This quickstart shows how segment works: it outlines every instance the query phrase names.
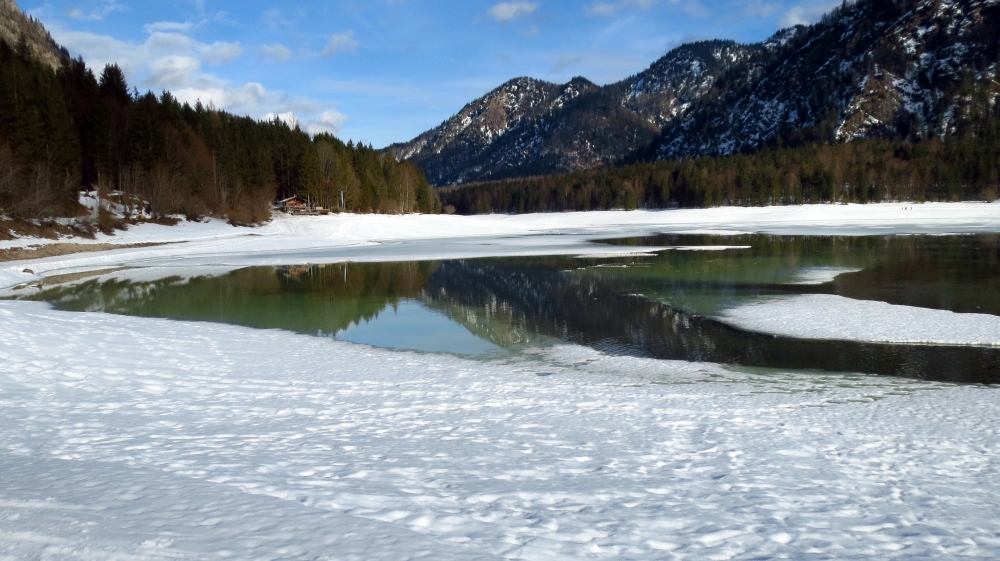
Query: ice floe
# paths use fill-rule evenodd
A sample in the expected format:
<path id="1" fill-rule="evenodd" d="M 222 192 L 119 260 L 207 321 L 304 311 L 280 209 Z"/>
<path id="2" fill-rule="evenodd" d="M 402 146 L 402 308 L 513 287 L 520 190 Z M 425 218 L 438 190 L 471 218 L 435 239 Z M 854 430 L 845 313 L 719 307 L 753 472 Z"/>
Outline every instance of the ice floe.
<path id="1" fill-rule="evenodd" d="M 885 302 L 858 300 L 832 295 L 815 294 L 772 298 L 743 305 L 723 311 L 719 318 L 727 323 L 747 330 L 798 338 L 843 340 L 873 342 L 1000 346 L 1000 316 L 966 313 L 889 304 Z"/>

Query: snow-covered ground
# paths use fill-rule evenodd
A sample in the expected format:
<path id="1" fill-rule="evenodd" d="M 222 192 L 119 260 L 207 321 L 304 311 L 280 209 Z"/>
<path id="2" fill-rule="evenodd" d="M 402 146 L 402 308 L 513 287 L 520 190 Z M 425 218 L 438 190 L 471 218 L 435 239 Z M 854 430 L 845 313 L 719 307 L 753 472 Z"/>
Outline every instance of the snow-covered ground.
<path id="1" fill-rule="evenodd" d="M 1000 316 L 983 314 L 963 313 L 890 304 L 884 302 L 856 300 L 834 295 L 815 294 L 771 298 L 726 310 L 720 315 L 723 321 L 747 330 L 799 338 L 848 340 L 869 342 L 926 343 L 958 345 L 1000 346 Z"/>
<path id="2" fill-rule="evenodd" d="M 560 347 L 487 364 L 448 356 L 393 352 L 287 333 L 208 324 L 53 311 L 38 303 L 0 302 L 0 553 L 1 559 L 527 559 L 996 558 L 1000 553 L 1000 420 L 997 389 L 885 378 L 734 372 L 710 365 L 609 357 L 578 347 Z"/>
<path id="3" fill-rule="evenodd" d="M 217 220 L 200 223 L 183 222 L 175 226 L 144 224 L 112 236 L 98 235 L 96 240 L 60 240 L 78 243 L 110 243 L 114 244 L 165 243 L 170 245 L 74 255 L 0 265 L 0 288 L 35 280 L 44 275 L 123 266 L 160 266 L 183 267 L 213 265 L 249 266 L 356 261 L 388 261 L 516 255 L 626 253 L 635 248 L 598 246 L 586 242 L 604 237 L 668 233 L 762 233 L 818 235 L 847 235 L 1000 232 L 1000 205 L 976 203 L 933 203 L 905 207 L 897 204 L 859 205 L 818 205 L 752 208 L 734 207 L 686 210 L 469 216 L 389 215 L 340 215 L 313 217 L 276 216 L 272 222 L 258 228 L 236 228 Z M 20 239 L 0 243 L 0 249 L 46 244 L 52 240 Z"/>
<path id="4" fill-rule="evenodd" d="M 997 558 L 1000 554 L 1000 403 L 996 389 L 862 376 L 730 371 L 716 365 L 611 357 L 578 346 L 544 348 L 486 362 L 445 355 L 398 352 L 289 333 L 210 324 L 55 311 L 40 303 L 0 301 L 0 559 L 524 559 Z M 590 244 L 597 238 L 667 232 L 841 234 L 1000 232 L 1000 204 L 928 204 L 904 212 L 901 205 L 831 206 L 475 217 L 395 216 L 280 217 L 260 228 L 234 228 L 219 222 L 145 225 L 96 243 L 163 245 L 0 264 L 0 289 L 62 273 L 131 266 L 130 277 L 162 277 L 164 269 L 216 274 L 249 265 L 409 260 L 510 255 L 604 255 L 635 252 L 635 247 Z M 778 329 L 777 306 L 824 305 L 823 321 L 850 335 L 878 302 L 836 316 L 838 302 L 800 302 L 791 297 L 728 313 L 758 313 L 759 330 Z M 953 337 L 973 325 L 942 313 L 916 318 Z M 908 334 L 911 309 L 885 305 L 879 315 Z M 845 269 L 803 269 L 795 282 L 826 282 Z M 830 332 L 808 332 L 797 315 L 796 333 L 825 338 Z M 15 240 L 0 247 L 35 245 L 41 240 Z"/>

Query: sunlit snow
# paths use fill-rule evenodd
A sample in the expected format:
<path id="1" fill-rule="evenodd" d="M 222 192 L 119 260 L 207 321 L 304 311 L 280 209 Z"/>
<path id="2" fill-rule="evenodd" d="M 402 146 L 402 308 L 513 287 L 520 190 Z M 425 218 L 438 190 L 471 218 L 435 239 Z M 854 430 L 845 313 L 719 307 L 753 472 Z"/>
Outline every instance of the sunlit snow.
<path id="1" fill-rule="evenodd" d="M 997 389 L 872 376 L 728 369 L 715 365 L 608 356 L 581 346 L 542 347 L 478 360 L 380 349 L 324 338 L 222 325 L 55 311 L 40 303 L 4 301 L 0 311 L 0 559 L 680 559 L 997 557 L 1000 551 Z M 225 272 L 244 266 L 549 254 L 574 255 L 628 254 L 636 247 L 593 244 L 594 239 L 676 232 L 872 235 L 1000 231 L 1000 206 L 979 204 L 885 205 L 467 217 L 405 216 L 280 217 L 262 228 L 234 228 L 218 222 L 136 227 L 102 243 L 177 242 L 169 245 L 55 257 L 0 266 L 0 289 L 66 274 L 124 267 L 155 267 L 152 276 L 196 270 Z M 1000 330 L 991 319 L 820 295 L 836 301 L 772 300 L 729 311 L 731 322 L 754 312 L 753 330 L 792 330 L 794 336 L 994 343 Z M 805 269 L 790 282 L 827 282 L 846 269 Z M 50 242 L 24 239 L 0 244 L 3 248 Z M 882 329 L 876 337 L 856 329 Z"/>
<path id="2" fill-rule="evenodd" d="M 994 557 L 1000 550 L 1000 506 L 996 501 L 999 445 L 996 390 L 878 377 L 735 372 L 708 365 L 605 356 L 588 349 L 567 346 L 494 363 L 380 350 L 313 337 L 235 327 L 53 311 L 38 303 L 0 302 L 0 431 L 0 554 L 15 558 L 106 559 L 236 558 L 241 559 L 608 559 L 818 557 Z"/>

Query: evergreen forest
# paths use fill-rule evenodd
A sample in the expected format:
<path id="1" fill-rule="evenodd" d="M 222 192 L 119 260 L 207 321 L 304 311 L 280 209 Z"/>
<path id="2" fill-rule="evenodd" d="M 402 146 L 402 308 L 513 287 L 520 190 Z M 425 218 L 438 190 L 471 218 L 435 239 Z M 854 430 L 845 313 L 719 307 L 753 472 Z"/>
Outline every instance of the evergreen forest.
<path id="1" fill-rule="evenodd" d="M 260 121 L 197 105 L 182 104 L 168 92 L 141 94 L 129 86 L 120 67 L 109 64 L 97 77 L 82 61 L 65 58 L 57 69 L 36 58 L 24 39 L 17 46 L 0 41 L 0 215 L 22 220 L 79 215 L 78 193 L 81 189 L 120 193 L 121 200 L 139 202 L 154 218 L 183 214 L 192 219 L 210 215 L 228 218 L 233 224 L 253 224 L 267 219 L 274 200 L 298 195 L 333 211 L 396 213 L 439 212 L 441 203 L 420 169 L 367 146 L 344 143 L 328 133 L 314 137 L 280 120 Z"/>
<path id="2" fill-rule="evenodd" d="M 752 206 L 856 202 L 925 201 L 997 200 L 1000 180 L 1000 138 L 997 113 L 993 112 L 978 119 L 979 127 L 960 136 L 916 142 L 880 139 L 868 139 L 836 144 L 809 143 L 794 147 L 772 147 L 748 154 L 638 163 L 565 174 L 486 182 L 442 189 L 441 196 L 446 211 L 464 214 L 551 212 L 619 209 L 730 206 Z"/>

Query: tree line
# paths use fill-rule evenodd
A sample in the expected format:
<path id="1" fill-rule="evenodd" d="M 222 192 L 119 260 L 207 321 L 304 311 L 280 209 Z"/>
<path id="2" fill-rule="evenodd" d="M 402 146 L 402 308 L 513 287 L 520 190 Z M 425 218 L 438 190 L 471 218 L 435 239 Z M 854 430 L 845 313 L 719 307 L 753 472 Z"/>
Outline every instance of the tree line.
<path id="1" fill-rule="evenodd" d="M 917 142 L 871 139 L 838 144 L 811 143 L 792 148 L 769 147 L 750 154 L 638 163 L 566 174 L 496 181 L 442 189 L 441 195 L 446 211 L 464 214 L 549 212 L 647 208 L 788 205 L 792 204 L 849 202 L 997 200 L 1000 183 L 1000 136 L 996 127 L 984 126 L 976 134 Z"/>
<path id="2" fill-rule="evenodd" d="M 79 214 L 78 195 L 81 188 L 121 193 L 125 201 L 140 201 L 155 217 L 182 214 L 189 217 L 224 216 L 234 223 L 255 223 L 267 219 L 272 201 L 297 195 L 335 211 L 399 213 L 440 211 L 440 201 L 419 168 L 363 145 L 343 142 L 330 134 L 311 135 L 278 119 L 260 121 L 230 114 L 201 104 L 182 103 L 168 92 L 141 94 L 130 86 L 118 65 L 107 65 L 98 78 L 81 59 L 65 59 L 57 71 L 37 59 L 24 39 L 17 46 L 0 41 L 0 214 L 22 219 Z"/>

